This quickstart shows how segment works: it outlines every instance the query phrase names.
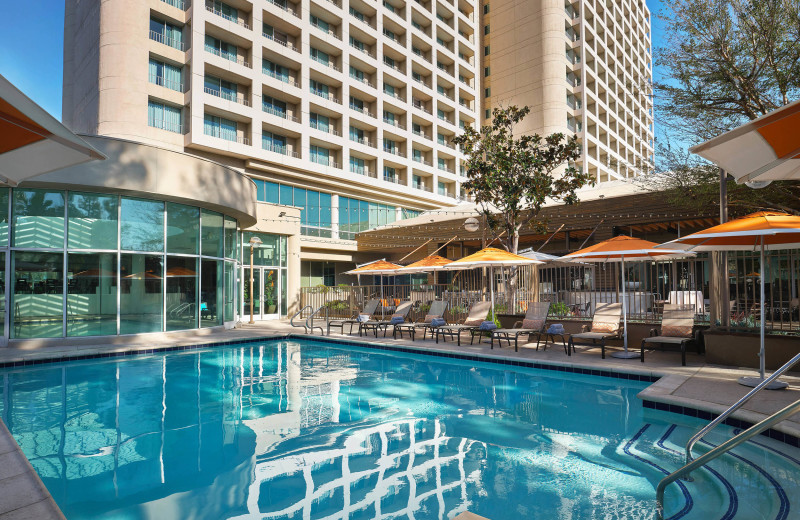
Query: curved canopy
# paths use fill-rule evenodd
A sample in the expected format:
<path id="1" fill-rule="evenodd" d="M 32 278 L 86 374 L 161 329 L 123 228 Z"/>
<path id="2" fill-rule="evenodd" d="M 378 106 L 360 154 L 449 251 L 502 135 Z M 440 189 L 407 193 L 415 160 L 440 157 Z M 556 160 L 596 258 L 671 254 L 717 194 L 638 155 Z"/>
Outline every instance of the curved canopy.
<path id="1" fill-rule="evenodd" d="M 90 146 L 16 88 L 4 77 L 0 74 L 0 175 L 6 184 L 13 186 L 29 178 L 55 170 L 83 163 L 95 159 L 106 159 L 103 155 Z"/>
<path id="2" fill-rule="evenodd" d="M 481 267 L 503 267 L 542 264 L 542 261 L 514 254 L 501 249 L 491 247 L 487 247 L 473 254 L 458 260 L 454 261 L 443 267 L 443 269 L 448 270 L 471 269 Z"/>
<path id="3" fill-rule="evenodd" d="M 772 250 L 800 248 L 800 217 L 780 212 L 757 212 L 663 244 L 656 247 L 697 251 L 742 250 L 753 250 L 761 246 L 763 240 L 764 250 Z"/>
<path id="4" fill-rule="evenodd" d="M 735 177 L 739 183 L 758 180 L 800 180 L 800 101 L 796 101 L 710 140 L 690 148 L 690 151 L 713 162 Z"/>
<path id="5" fill-rule="evenodd" d="M 429 272 L 443 269 L 443 267 L 449 264 L 453 261 L 438 255 L 431 255 L 407 266 L 399 268 L 396 273 L 397 275 L 416 273 Z"/>
<path id="6" fill-rule="evenodd" d="M 672 249 L 656 249 L 659 245 L 653 242 L 628 236 L 618 236 L 561 257 L 561 260 L 570 262 L 578 260 L 582 261 L 604 263 L 608 262 L 661 260 L 681 257 L 692 256 L 692 254 L 676 248 Z"/>
<path id="7" fill-rule="evenodd" d="M 355 275 L 371 275 L 394 274 L 402 266 L 383 260 L 377 260 L 348 271 L 344 274 Z"/>

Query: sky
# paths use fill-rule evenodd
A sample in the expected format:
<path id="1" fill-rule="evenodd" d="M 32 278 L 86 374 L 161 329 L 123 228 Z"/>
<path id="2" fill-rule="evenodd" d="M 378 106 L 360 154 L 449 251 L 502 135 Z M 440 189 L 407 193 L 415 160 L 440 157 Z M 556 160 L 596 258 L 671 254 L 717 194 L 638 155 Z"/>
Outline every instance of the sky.
<path id="1" fill-rule="evenodd" d="M 63 72 L 63 46 L 64 0 L 29 0 L 25 2 L 5 2 L 3 15 L 0 19 L 0 73 L 32 99 L 57 118 L 61 119 L 62 76 Z M 660 21 L 653 17 L 653 45 L 658 46 L 663 27 Z M 661 7 L 662 0 L 645 0 L 652 13 L 657 12 Z"/>

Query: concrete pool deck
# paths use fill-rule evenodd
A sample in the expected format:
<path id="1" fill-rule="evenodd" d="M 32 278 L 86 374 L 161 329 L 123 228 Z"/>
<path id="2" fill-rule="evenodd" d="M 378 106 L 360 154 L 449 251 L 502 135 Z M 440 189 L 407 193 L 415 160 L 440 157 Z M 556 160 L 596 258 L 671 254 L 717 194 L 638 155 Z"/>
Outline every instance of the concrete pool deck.
<path id="1" fill-rule="evenodd" d="M 359 341 L 377 345 L 393 345 L 425 352 L 456 353 L 500 359 L 534 361 L 541 364 L 653 376 L 661 378 L 638 394 L 644 400 L 719 414 L 747 393 L 749 389 L 738 384 L 737 379 L 744 375 L 756 375 L 755 370 L 707 365 L 702 356 L 687 351 L 687 367 L 680 366 L 680 352 L 647 351 L 644 364 L 637 359 L 600 358 L 600 348 L 577 347 L 575 354 L 567 357 L 561 344 L 548 344 L 547 349 L 537 351 L 535 343 L 522 345 L 517 353 L 510 347 L 490 349 L 489 341 L 468 345 L 468 334 L 461 337 L 464 341 L 460 347 L 450 341 L 437 344 L 432 340 L 397 339 L 369 336 L 331 334 L 331 339 Z M 303 336 L 303 330 L 291 327 L 286 321 L 271 321 L 241 326 L 231 330 L 214 329 L 110 338 L 73 338 L 58 340 L 32 340 L 16 342 L 7 348 L 0 348 L 0 363 L 28 363 L 38 360 L 143 352 L 157 348 L 232 342 L 261 338 L 268 339 L 293 334 Z M 0 420 L 0 484 L 5 492 L 0 499 L 0 520 L 21 519 L 64 519 L 55 503 L 2 422 Z M 800 398 L 800 371 L 781 379 L 791 384 L 788 390 L 761 392 L 731 417 L 751 423 L 758 422 Z M 773 428 L 779 431 L 800 439 L 800 413 Z"/>

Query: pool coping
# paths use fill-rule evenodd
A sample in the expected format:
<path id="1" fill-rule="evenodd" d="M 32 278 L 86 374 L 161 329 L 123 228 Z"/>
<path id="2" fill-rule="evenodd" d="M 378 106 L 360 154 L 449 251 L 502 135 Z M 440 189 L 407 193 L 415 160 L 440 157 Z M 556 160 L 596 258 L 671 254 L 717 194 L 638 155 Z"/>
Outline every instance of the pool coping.
<path id="1" fill-rule="evenodd" d="M 455 352 L 435 347 L 397 344 L 355 340 L 351 338 L 325 337 L 294 333 L 278 332 L 254 337 L 153 348 L 146 346 L 134 345 L 84 350 L 85 354 L 76 354 L 69 350 L 31 353 L 21 357 L 0 362 L 0 368 L 20 368 L 54 363 L 98 359 L 109 359 L 257 343 L 274 340 L 299 339 L 312 339 L 319 342 L 383 351 L 416 354 L 515 367 L 539 369 L 652 383 L 637 395 L 642 401 L 644 408 L 670 412 L 711 421 L 725 410 L 728 406 L 672 395 L 673 391 L 692 376 L 687 375 L 669 374 L 655 370 L 609 367 L 599 370 L 596 366 L 570 362 L 566 364 L 547 360 L 530 361 L 503 355 L 487 355 Z M 45 520 L 64 520 L 64 516 L 5 425 L 0 418 L 0 485 L 7 479 L 21 479 L 18 489 L 4 495 L 29 497 L 24 505 L 8 509 L 0 493 L 0 520 L 17 515 Z M 800 429 L 784 422 L 760 434 L 794 447 L 800 447 Z M 740 408 L 723 423 L 738 428 L 747 428 L 764 419 L 768 415 Z M 20 472 L 15 465 L 1 463 L 7 455 L 25 468 Z"/>

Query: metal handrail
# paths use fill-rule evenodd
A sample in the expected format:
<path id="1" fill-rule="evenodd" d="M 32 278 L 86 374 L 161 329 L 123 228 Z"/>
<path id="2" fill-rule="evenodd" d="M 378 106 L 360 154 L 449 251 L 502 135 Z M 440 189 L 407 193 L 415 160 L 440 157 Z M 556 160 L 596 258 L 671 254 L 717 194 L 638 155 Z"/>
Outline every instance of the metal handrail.
<path id="1" fill-rule="evenodd" d="M 657 508 L 656 512 L 658 520 L 663 520 L 664 514 L 663 505 L 665 490 L 668 485 L 694 470 L 708 463 L 786 418 L 800 411 L 800 400 L 797 400 L 764 420 L 742 432 L 669 475 L 659 482 L 656 491 Z"/>
<path id="2" fill-rule="evenodd" d="M 800 354 L 798 354 L 769 377 L 765 379 L 748 393 L 702 429 L 688 440 L 685 450 L 686 458 L 686 465 L 693 461 L 692 453 L 692 449 L 697 442 L 728 417 L 752 398 L 756 394 L 786 372 L 800 361 Z"/>
<path id="3" fill-rule="evenodd" d="M 315 328 L 319 328 L 322 336 L 326 335 L 323 327 L 319 326 L 315 327 L 313 323 L 314 316 L 318 314 L 322 309 L 325 309 L 325 321 L 327 322 L 329 319 L 329 307 L 326 305 L 322 305 L 312 312 L 312 314 L 306 318 L 306 326 L 309 331 L 313 334 Z"/>
<path id="4" fill-rule="evenodd" d="M 300 315 L 307 309 L 309 309 L 313 311 L 313 307 L 310 305 L 306 305 L 292 316 L 290 319 L 290 325 L 297 328 L 302 327 L 304 328 L 304 334 L 308 334 L 307 320 L 303 325 L 299 325 L 295 324 L 293 320 Z"/>

